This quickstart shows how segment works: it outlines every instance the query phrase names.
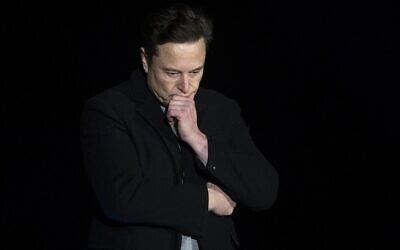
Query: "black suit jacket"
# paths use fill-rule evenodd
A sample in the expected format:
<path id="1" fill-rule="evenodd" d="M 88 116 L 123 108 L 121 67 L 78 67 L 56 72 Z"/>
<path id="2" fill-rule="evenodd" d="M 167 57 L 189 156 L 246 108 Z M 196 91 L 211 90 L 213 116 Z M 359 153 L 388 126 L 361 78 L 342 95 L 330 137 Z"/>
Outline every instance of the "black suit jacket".
<path id="1" fill-rule="evenodd" d="M 195 97 L 199 129 L 207 136 L 209 149 L 207 166 L 203 165 L 192 152 L 190 147 L 176 137 L 169 126 L 157 100 L 148 88 L 144 75 L 138 70 L 132 74 L 131 79 L 88 100 L 83 108 L 82 145 L 85 165 L 98 205 L 91 226 L 89 246 L 94 248 L 117 249 L 167 249 L 179 249 L 181 233 L 192 236 L 198 240 L 201 249 L 234 249 L 238 243 L 232 220 L 229 216 L 221 217 L 208 212 L 208 195 L 206 181 L 214 182 L 238 204 L 256 210 L 269 208 L 276 198 L 278 183 L 277 173 L 254 145 L 244 122 L 240 116 L 240 111 L 236 102 L 214 91 L 200 88 Z"/>

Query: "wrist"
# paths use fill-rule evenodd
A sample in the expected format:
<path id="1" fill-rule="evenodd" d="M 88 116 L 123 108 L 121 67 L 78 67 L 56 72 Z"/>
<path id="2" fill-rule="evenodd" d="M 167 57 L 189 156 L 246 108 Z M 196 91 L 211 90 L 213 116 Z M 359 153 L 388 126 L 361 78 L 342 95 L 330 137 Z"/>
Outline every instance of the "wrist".
<path id="1" fill-rule="evenodd" d="M 208 143 L 206 135 L 199 131 L 199 132 L 195 134 L 190 138 L 189 138 L 187 142 L 192 148 L 195 152 L 200 152 L 209 145 L 208 144 Z"/>

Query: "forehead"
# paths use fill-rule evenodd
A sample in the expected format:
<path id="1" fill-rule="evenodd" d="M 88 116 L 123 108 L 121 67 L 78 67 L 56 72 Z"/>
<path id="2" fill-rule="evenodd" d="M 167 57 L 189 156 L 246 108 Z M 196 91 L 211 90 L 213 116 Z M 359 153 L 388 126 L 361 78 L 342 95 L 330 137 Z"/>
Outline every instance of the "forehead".
<path id="1" fill-rule="evenodd" d="M 158 55 L 153 57 L 153 61 L 158 63 L 163 67 L 167 66 L 170 67 L 182 68 L 191 67 L 198 67 L 203 65 L 205 60 L 206 52 L 206 46 L 203 38 L 195 42 L 181 43 L 167 43 L 158 46 Z"/>

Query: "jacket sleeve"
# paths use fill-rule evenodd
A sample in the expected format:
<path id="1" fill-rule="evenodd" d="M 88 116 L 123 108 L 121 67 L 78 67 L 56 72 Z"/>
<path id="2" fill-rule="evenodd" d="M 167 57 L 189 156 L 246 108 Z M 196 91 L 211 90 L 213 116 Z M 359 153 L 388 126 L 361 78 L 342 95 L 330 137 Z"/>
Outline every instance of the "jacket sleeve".
<path id="1" fill-rule="evenodd" d="M 232 100 L 230 108 L 226 108 L 228 115 L 227 119 L 223 122 L 226 128 L 220 130 L 217 134 L 207 135 L 208 141 L 208 160 L 205 169 L 207 173 L 216 183 L 222 189 L 237 203 L 254 210 L 262 210 L 270 208 L 276 199 L 278 191 L 278 173 L 257 148 L 253 142 L 247 127 L 240 114 L 240 108 L 236 102 Z M 204 169 L 204 165 L 199 161 L 196 161 L 199 167 Z"/>
<path id="2" fill-rule="evenodd" d="M 172 185 L 163 181 L 144 177 L 137 155 L 137 147 L 127 132 L 127 128 L 114 107 L 96 99 L 91 99 L 84 105 L 82 116 L 81 139 L 84 163 L 95 194 L 106 216 L 117 222 L 140 225 L 147 225 L 171 228 L 186 234 L 201 236 L 205 217 L 208 212 L 208 193 L 205 185 L 187 184 L 180 184 Z"/>

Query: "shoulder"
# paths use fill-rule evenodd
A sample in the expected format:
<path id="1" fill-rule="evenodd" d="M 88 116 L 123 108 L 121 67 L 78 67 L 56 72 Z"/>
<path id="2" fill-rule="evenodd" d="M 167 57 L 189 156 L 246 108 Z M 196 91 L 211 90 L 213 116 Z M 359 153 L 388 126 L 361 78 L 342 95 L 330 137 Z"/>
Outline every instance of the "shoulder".
<path id="1" fill-rule="evenodd" d="M 221 93 L 214 90 L 201 88 L 197 93 L 196 107 L 198 112 L 198 123 L 200 130 L 208 136 L 220 135 L 230 133 L 235 126 L 241 119 L 241 111 L 239 106 L 235 100 Z"/>
<path id="2" fill-rule="evenodd" d="M 96 103 L 100 103 L 111 106 L 123 108 L 123 109 L 135 107 L 138 103 L 148 102 L 153 100 L 150 95 L 146 82 L 145 75 L 138 69 L 133 71 L 129 80 L 123 82 L 96 95 L 90 98 L 86 102 L 87 104 Z"/>
<path id="3" fill-rule="evenodd" d="M 126 102 L 132 103 L 132 102 L 129 97 L 129 92 L 133 91 L 132 88 L 132 83 L 129 81 L 125 81 L 113 87 L 107 89 L 89 98 L 85 101 L 85 107 L 90 106 L 111 107 L 115 107 L 124 106 L 128 103 Z"/>
<path id="4" fill-rule="evenodd" d="M 222 110 L 230 109 L 234 109 L 239 108 L 237 102 L 233 99 L 215 90 L 206 88 L 199 88 L 198 92 L 196 96 L 196 104 L 202 109 L 212 109 L 217 110 L 224 109 Z"/>

